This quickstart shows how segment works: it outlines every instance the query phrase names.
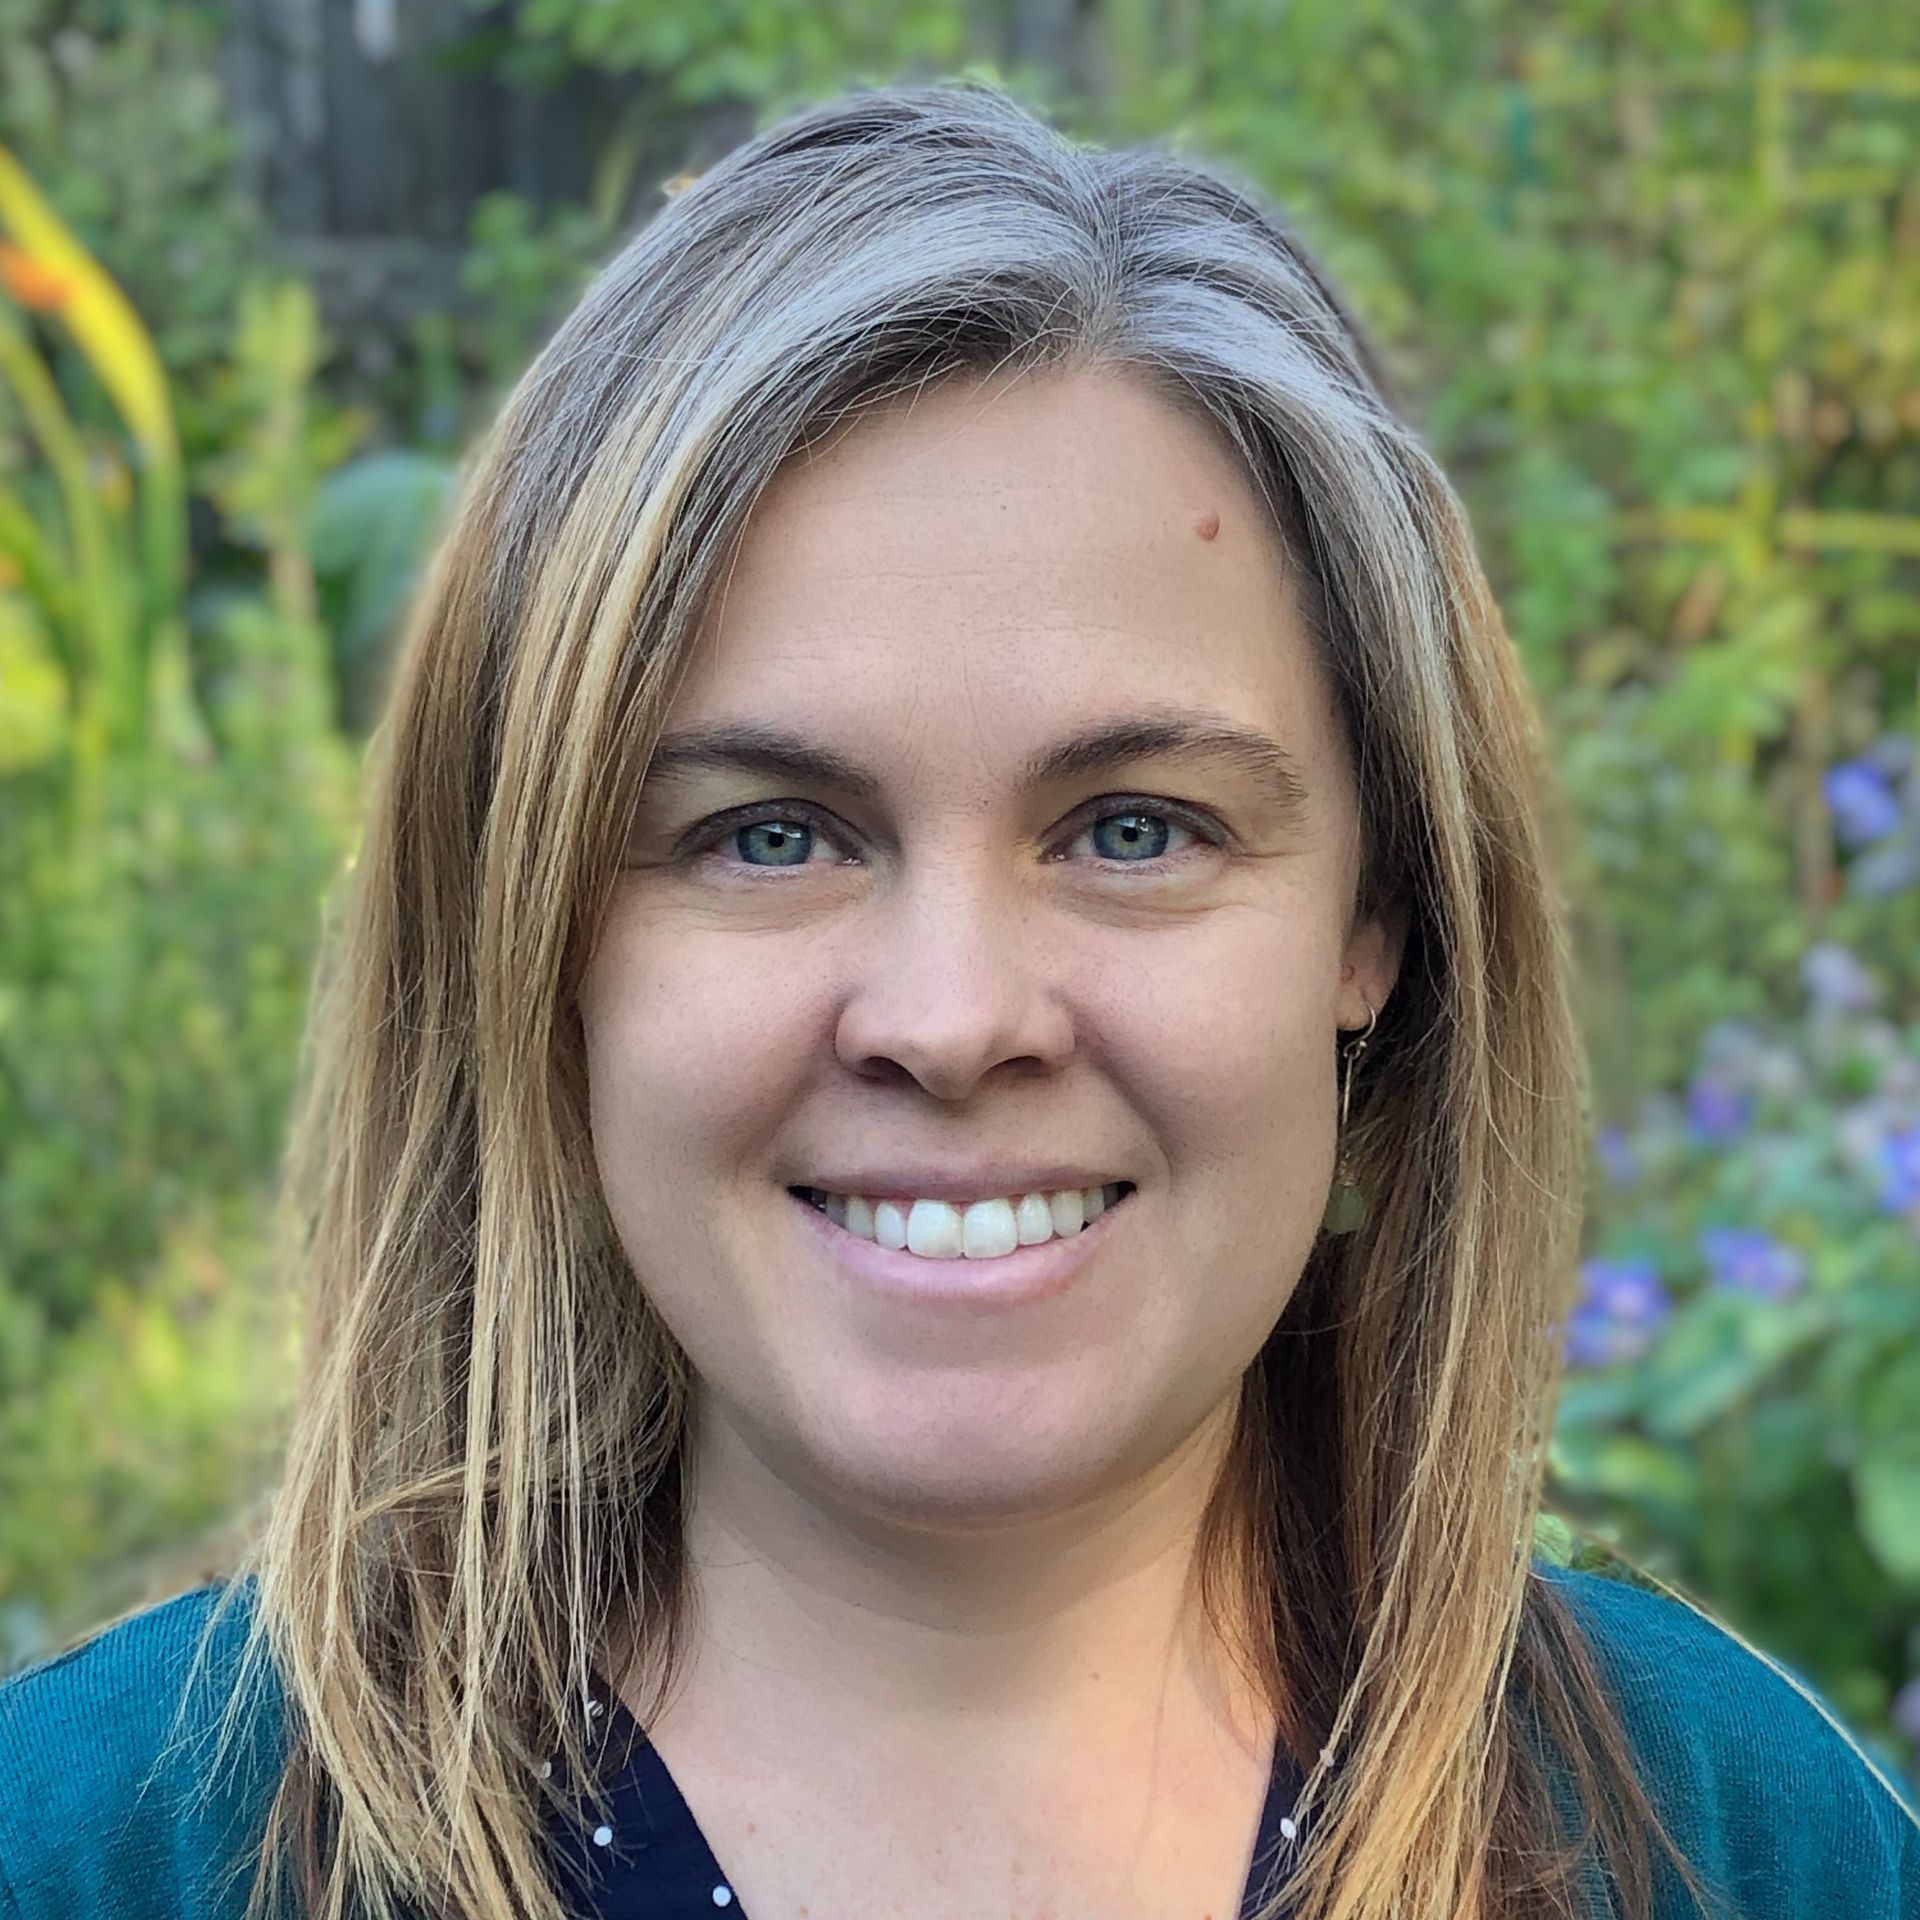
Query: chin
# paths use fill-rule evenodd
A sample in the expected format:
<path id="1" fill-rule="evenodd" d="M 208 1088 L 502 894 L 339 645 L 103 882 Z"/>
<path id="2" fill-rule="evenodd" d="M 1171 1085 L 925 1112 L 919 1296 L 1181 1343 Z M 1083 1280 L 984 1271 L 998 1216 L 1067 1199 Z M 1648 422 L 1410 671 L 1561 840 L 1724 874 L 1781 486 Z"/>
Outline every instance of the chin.
<path id="1" fill-rule="evenodd" d="M 1110 1384 L 1090 1383 L 1087 1392 L 1047 1391 L 1032 1380 L 993 1383 L 974 1376 L 931 1388 L 923 1378 L 897 1397 L 882 1388 L 836 1396 L 830 1429 L 816 1424 L 792 1443 L 809 1464 L 805 1472 L 845 1504 L 874 1516 L 908 1524 L 990 1524 L 1027 1520 L 1072 1507 L 1150 1471 L 1158 1450 L 1148 1443 L 1153 1421 L 1121 1421 Z"/>

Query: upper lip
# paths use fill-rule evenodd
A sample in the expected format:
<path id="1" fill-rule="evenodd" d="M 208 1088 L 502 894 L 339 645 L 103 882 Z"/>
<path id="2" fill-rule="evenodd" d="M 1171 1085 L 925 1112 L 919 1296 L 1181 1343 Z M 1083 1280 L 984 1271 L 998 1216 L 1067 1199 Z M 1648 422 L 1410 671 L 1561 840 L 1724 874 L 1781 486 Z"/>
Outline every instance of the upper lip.
<path id="1" fill-rule="evenodd" d="M 950 1159 L 935 1168 L 856 1169 L 817 1174 L 805 1184 L 826 1193 L 877 1198 L 928 1198 L 962 1204 L 976 1200 L 1129 1183 L 1119 1174 L 1059 1164 L 1008 1169 L 958 1170 Z"/>

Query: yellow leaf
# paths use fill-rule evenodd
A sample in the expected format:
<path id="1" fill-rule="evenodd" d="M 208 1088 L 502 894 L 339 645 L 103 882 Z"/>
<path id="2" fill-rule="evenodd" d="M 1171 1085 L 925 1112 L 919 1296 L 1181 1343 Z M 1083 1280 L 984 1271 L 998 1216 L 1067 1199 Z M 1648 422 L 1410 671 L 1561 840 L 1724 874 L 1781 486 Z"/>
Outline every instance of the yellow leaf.
<path id="1" fill-rule="evenodd" d="M 144 452 L 158 464 L 175 465 L 179 455 L 164 371 L 148 334 L 121 290 L 74 236 L 5 146 L 0 144 L 0 221 L 14 241 L 5 254 L 4 285 L 20 303 L 51 312 L 65 325 L 102 380 Z"/>
<path id="2" fill-rule="evenodd" d="M 18 772 L 52 758 L 64 745 L 68 723 L 68 691 L 64 672 L 19 601 L 0 596 L 0 775 Z"/>
<path id="3" fill-rule="evenodd" d="M 69 303 L 77 290 L 77 282 L 70 277 L 59 274 L 22 249 L 0 242 L 0 285 L 21 306 L 30 311 L 57 313 Z"/>

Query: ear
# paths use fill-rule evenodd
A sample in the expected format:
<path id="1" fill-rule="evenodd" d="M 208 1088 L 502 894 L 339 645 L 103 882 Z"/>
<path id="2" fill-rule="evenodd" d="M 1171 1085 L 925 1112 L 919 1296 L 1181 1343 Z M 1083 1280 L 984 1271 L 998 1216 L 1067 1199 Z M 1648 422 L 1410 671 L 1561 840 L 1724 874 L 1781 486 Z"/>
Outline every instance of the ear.
<path id="1" fill-rule="evenodd" d="M 1383 1010 L 1397 980 L 1410 917 L 1404 902 L 1395 901 L 1371 918 L 1356 926 L 1345 947 L 1337 1019 L 1340 1027 L 1363 1029 L 1369 1024 L 1369 1005 L 1376 1015 Z"/>

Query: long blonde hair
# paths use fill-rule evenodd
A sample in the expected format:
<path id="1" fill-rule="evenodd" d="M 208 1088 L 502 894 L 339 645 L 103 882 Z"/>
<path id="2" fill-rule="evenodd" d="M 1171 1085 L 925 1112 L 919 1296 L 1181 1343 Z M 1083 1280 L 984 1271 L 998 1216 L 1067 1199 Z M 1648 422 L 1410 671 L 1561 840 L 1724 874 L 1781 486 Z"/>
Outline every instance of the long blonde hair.
<path id="1" fill-rule="evenodd" d="M 1245 182 L 1159 147 L 1112 152 L 1070 143 L 998 87 L 972 82 L 863 89 L 805 110 L 751 139 L 673 197 L 605 268 L 520 381 L 466 472 L 454 518 L 413 607 L 370 768 L 369 813 L 321 961 L 285 1193 L 286 1243 L 305 1297 L 304 1370 L 281 1483 L 239 1570 L 254 1599 L 249 1655 L 280 1676 L 291 1740 L 252 1885 L 254 1915 L 290 1887 L 316 1920 L 422 1911 L 454 1920 L 559 1920 L 539 1849 L 540 1759 L 563 1748 L 573 1779 L 590 1777 L 580 1711 L 615 1619 L 633 1619 L 656 1705 L 685 1643 L 680 1473 L 691 1373 L 618 1246 L 591 1157 L 576 992 L 613 887 L 625 825 L 706 602 L 759 494 L 788 458 L 858 410 L 948 375 L 1087 366 L 1123 369 L 1227 437 L 1290 548 L 1360 776 L 1363 913 L 1402 902 L 1409 927 L 1397 985 L 1354 1084 L 1347 1145 L 1372 1209 L 1358 1234 L 1322 1237 L 1240 1396 L 1235 1442 L 1203 1523 L 1196 1578 L 1213 1617 L 1271 1623 L 1241 1650 L 1305 1771 L 1312 1833 L 1284 1898 L 1313 1920 L 1512 1920 L 1572 1912 L 1589 1837 L 1630 1917 L 1649 1914 L 1649 1834 L 1700 1890 L 1648 1802 L 1576 1621 L 1529 1563 L 1580 1225 L 1585 1079 L 1554 876 L 1561 842 L 1539 723 L 1454 491 L 1399 409 L 1363 332 L 1296 237 Z M 1570 1836 L 1555 1813 L 1552 1766 L 1566 1768 L 1591 1834 Z"/>

